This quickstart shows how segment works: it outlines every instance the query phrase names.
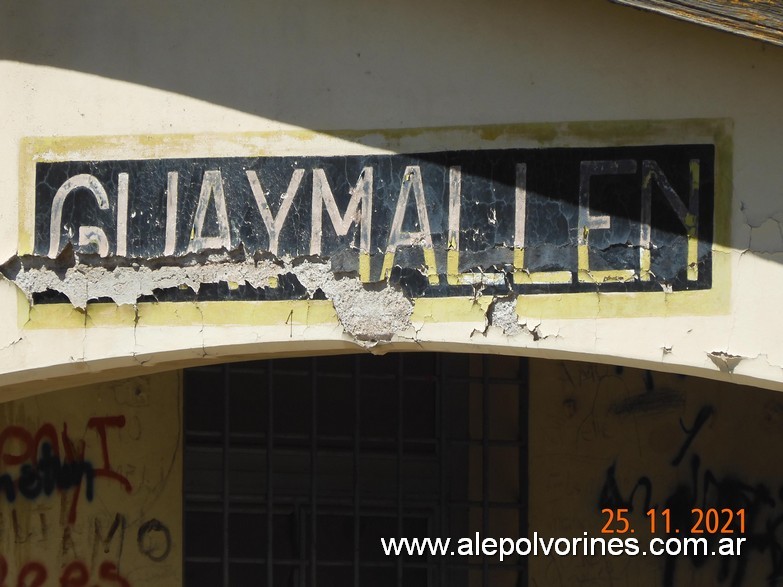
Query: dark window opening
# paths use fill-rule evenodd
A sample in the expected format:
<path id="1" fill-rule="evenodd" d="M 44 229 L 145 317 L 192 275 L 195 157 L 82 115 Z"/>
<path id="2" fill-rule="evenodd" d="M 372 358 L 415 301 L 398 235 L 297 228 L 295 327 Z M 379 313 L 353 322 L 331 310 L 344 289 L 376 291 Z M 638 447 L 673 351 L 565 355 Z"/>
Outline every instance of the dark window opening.
<path id="1" fill-rule="evenodd" d="M 510 357 L 419 353 L 284 359 L 196 368 L 185 370 L 185 587 L 214 586 L 346 587 L 526 586 L 526 560 L 520 556 L 499 562 L 498 557 L 415 555 L 385 556 L 381 538 L 452 538 L 451 551 L 461 537 L 527 537 L 527 361 Z"/>

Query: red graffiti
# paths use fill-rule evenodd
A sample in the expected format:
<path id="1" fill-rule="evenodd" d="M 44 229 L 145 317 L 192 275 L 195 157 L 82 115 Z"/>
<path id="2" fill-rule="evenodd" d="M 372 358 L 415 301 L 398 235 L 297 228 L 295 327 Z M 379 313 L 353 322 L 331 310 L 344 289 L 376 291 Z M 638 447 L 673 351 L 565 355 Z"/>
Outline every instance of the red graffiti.
<path id="1" fill-rule="evenodd" d="M 117 565 L 109 560 L 101 563 L 98 572 L 98 578 L 102 580 L 101 585 L 97 586 L 91 579 L 90 572 L 86 564 L 82 561 L 76 560 L 65 566 L 60 575 L 57 583 L 58 587 L 87 587 L 92 584 L 96 587 L 112 586 L 131 587 L 129 582 L 120 575 Z M 42 587 L 53 584 L 46 581 L 49 577 L 48 571 L 42 563 L 35 561 L 30 561 L 25 564 L 18 573 L 15 587 Z M 0 553 L 0 587 L 10 587 L 8 582 L 9 576 L 9 569 L 8 564 L 4 556 Z"/>
<path id="2" fill-rule="evenodd" d="M 112 427 L 123 428 L 126 422 L 124 414 L 119 416 L 101 417 L 94 417 L 89 420 L 87 426 L 88 429 L 95 429 L 100 438 L 103 462 L 103 466 L 99 468 L 95 468 L 95 473 L 96 477 L 103 477 L 115 480 L 125 487 L 127 492 L 131 492 L 132 488 L 128 479 L 111 469 L 109 453 L 106 435 L 106 427 Z"/>
<path id="3" fill-rule="evenodd" d="M 109 561 L 105 561 L 100 565 L 99 574 L 100 578 L 103 579 L 116 582 L 121 587 L 130 587 L 130 583 L 124 578 L 120 576 L 116 565 Z"/>
<path id="4" fill-rule="evenodd" d="M 130 494 L 133 488 L 127 478 L 112 468 L 107 430 L 111 428 L 123 429 L 126 422 L 124 415 L 91 417 L 87 424 L 87 431 L 94 431 L 100 446 L 100 463 L 85 463 L 86 439 L 73 440 L 69 434 L 67 423 L 64 423 L 59 438 L 54 424 L 45 423 L 34 433 L 24 427 L 16 425 L 8 426 L 0 432 L 0 465 L 21 467 L 26 474 L 13 481 L 9 475 L 0 475 L 0 481 L 9 502 L 19 493 L 31 500 L 42 493 L 49 495 L 55 484 L 60 492 L 71 488 L 63 476 L 59 477 L 62 482 L 52 480 L 67 466 L 80 472 L 77 482 L 73 484 L 73 494 L 68 515 L 68 522 L 72 524 L 76 522 L 78 501 L 82 490 L 82 475 L 87 485 L 87 499 L 92 500 L 93 479 L 102 478 L 116 482 Z M 45 478 L 42 484 L 41 477 Z"/>
<path id="5" fill-rule="evenodd" d="M 42 587 L 47 578 L 47 572 L 45 567 L 40 563 L 32 561 L 25 564 L 19 573 L 17 583 L 17 587 Z"/>
<path id="6" fill-rule="evenodd" d="M 45 568 L 41 563 L 35 562 L 28 562 L 22 568 L 18 575 L 16 587 L 41 587 L 47 579 L 47 572 Z M 0 554 L 0 587 L 9 587 L 7 582 L 9 571 L 7 560 Z"/>
<path id="7" fill-rule="evenodd" d="M 59 456 L 59 447 L 57 434 L 53 425 L 45 422 L 34 436 L 23 427 L 14 425 L 6 427 L 0 434 L 0 455 L 2 455 L 2 464 L 12 466 L 34 461 L 44 438 L 48 440 L 54 454 Z M 22 450 L 16 454 L 11 453 L 7 446 L 8 444 L 20 446 Z"/>
<path id="8" fill-rule="evenodd" d="M 60 577 L 60 587 L 86 587 L 89 582 L 89 571 L 86 566 L 82 561 L 73 561 L 65 567 Z"/>

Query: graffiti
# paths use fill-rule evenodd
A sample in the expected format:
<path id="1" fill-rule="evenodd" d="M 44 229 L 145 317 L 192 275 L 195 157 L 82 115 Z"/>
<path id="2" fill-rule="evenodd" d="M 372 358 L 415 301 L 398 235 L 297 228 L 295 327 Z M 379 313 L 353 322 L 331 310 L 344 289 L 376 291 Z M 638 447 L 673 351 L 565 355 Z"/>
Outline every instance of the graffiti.
<path id="1" fill-rule="evenodd" d="M 63 491 L 82 484 L 84 478 L 86 482 L 86 497 L 88 501 L 92 501 L 94 494 L 94 471 L 91 463 L 83 461 L 68 463 L 63 463 L 58 455 L 52 455 L 52 447 L 47 443 L 43 443 L 41 450 L 41 455 L 36 465 L 26 464 L 22 465 L 19 477 L 16 482 L 8 472 L 0 477 L 0 489 L 10 504 L 14 502 L 18 493 L 30 500 L 34 500 L 42 494 L 50 497 L 55 489 Z"/>
<path id="2" fill-rule="evenodd" d="M 50 577 L 49 571 L 43 563 L 36 561 L 30 561 L 23 565 L 18 574 L 16 582 L 12 580 L 9 571 L 9 566 L 4 556 L 0 553 L 0 587 L 44 587 L 48 585 L 58 585 L 62 587 L 86 587 L 90 585 L 97 587 L 109 586 L 130 587 L 130 583 L 125 578 L 121 576 L 116 565 L 109 561 L 103 561 L 100 565 L 98 571 L 98 577 L 101 581 L 100 585 L 96 586 L 90 575 L 89 569 L 85 563 L 79 560 L 73 561 L 64 567 L 55 582 L 49 581 Z"/>
<path id="3" fill-rule="evenodd" d="M 117 559 L 121 558 L 125 545 L 126 533 L 131 526 L 125 514 L 117 513 L 112 516 L 101 515 L 90 518 L 87 522 L 87 526 L 92 528 L 91 544 L 93 561 L 102 556 L 111 555 Z M 138 530 L 136 534 L 139 553 L 156 562 L 160 562 L 166 559 L 170 553 L 173 543 L 172 534 L 168 526 L 156 517 L 139 522 Z M 15 507 L 10 513 L 10 530 L 15 544 L 26 544 L 38 542 L 47 542 L 54 536 L 50 528 L 51 521 L 46 513 L 40 512 L 37 517 L 29 519 L 25 522 L 24 517 L 19 516 Z M 72 548 L 71 525 L 65 523 L 60 542 L 61 549 L 64 554 L 76 551 Z M 0 512 L 0 535 L 6 530 L 4 513 Z"/>
<path id="4" fill-rule="evenodd" d="M 721 557 L 716 575 L 717 583 L 738 587 L 744 584 L 750 555 L 761 555 L 768 560 L 769 570 L 766 578 L 769 585 L 777 585 L 783 578 L 783 514 L 775 511 L 778 504 L 783 504 L 783 486 L 779 489 L 776 500 L 771 489 L 762 483 L 751 484 L 731 475 L 720 477 L 704 464 L 700 455 L 693 453 L 686 459 L 696 438 L 715 412 L 713 406 L 703 406 L 689 428 L 680 422 L 685 438 L 670 463 L 672 467 L 686 466 L 688 482 L 677 484 L 660 503 L 653 502 L 654 484 L 649 476 L 640 476 L 627 495 L 622 491 L 616 477 L 617 464 L 613 463 L 607 470 L 604 483 L 599 495 L 599 508 L 625 508 L 645 514 L 650 508 L 670 510 L 672 528 L 680 529 L 688 537 L 692 526 L 692 508 L 727 508 L 733 510 L 746 509 L 746 542 L 741 555 L 734 557 Z M 688 561 L 696 568 L 702 568 L 711 558 L 703 555 L 692 555 L 687 557 L 667 556 L 664 566 L 662 583 L 666 587 L 674 586 L 677 564 Z M 705 534 L 711 550 L 721 536 Z"/>
<path id="5" fill-rule="evenodd" d="M 65 567 L 59 579 L 59 585 L 62 587 L 87 587 L 91 582 L 89 571 L 86 565 L 81 561 L 74 561 Z M 98 574 L 99 578 L 112 584 L 122 587 L 130 587 L 130 583 L 119 574 L 117 566 L 113 563 L 109 561 L 103 561 L 100 566 Z"/>
<path id="6" fill-rule="evenodd" d="M 181 503 L 180 400 L 178 374 L 139 378 L 11 402 L 0 412 L 0 556 L 0 587 L 120 587 L 180 584 Z"/>
<path id="7" fill-rule="evenodd" d="M 104 536 L 100 518 L 96 517 L 94 521 L 94 532 L 93 561 L 97 558 L 99 551 L 104 555 L 108 555 L 111 551 L 112 545 L 116 536 L 118 543 L 116 557 L 119 561 L 121 557 L 124 543 L 125 532 L 127 528 L 127 521 L 124 515 L 117 513 L 110 525 L 108 530 Z"/>
<path id="8" fill-rule="evenodd" d="M 683 443 L 678 453 L 672 461 L 672 466 L 676 466 L 679 465 L 693 442 L 703 427 L 714 413 L 712 406 L 703 406 L 696 417 L 693 425 L 690 429 L 686 429 L 684 425 L 680 422 L 683 430 L 687 435 L 686 439 Z"/>
<path id="9" fill-rule="evenodd" d="M 6 559 L 0 555 L 0 587 L 24 587 L 45 586 L 50 584 L 62 587 L 99 587 L 112 585 L 123 587 L 130 587 L 129 582 L 121 575 L 115 562 L 122 558 L 128 522 L 124 514 L 118 513 L 109 521 L 96 517 L 93 522 L 94 529 L 91 568 L 88 562 L 79 557 L 70 534 L 71 525 L 65 526 L 61 543 L 63 556 L 72 556 L 76 558 L 60 569 L 56 582 L 52 582 L 55 578 L 47 567 L 36 561 L 28 562 L 23 565 L 16 576 L 16 583 L 12 579 L 12 572 Z M 138 552 L 154 562 L 161 562 L 168 558 L 172 548 L 172 535 L 167 525 L 154 517 L 140 524 L 137 534 Z M 27 542 L 34 534 L 29 531 L 18 543 Z M 41 514 L 41 531 L 47 526 L 46 517 Z M 45 540 L 47 535 L 37 533 L 36 537 Z M 18 525 L 14 510 L 12 517 Z M 103 582 L 96 584 L 96 578 Z M 16 526 L 15 531 L 19 533 L 20 529 Z"/>
<path id="10" fill-rule="evenodd" d="M 137 538 L 139 549 L 142 553 L 155 562 L 161 562 L 167 558 L 171 550 L 171 534 L 168 528 L 157 519 L 152 519 L 141 526 L 138 531 Z"/>
<path id="11" fill-rule="evenodd" d="M 116 482 L 129 494 L 133 488 L 127 478 L 112 468 L 106 429 L 113 428 L 120 429 L 125 426 L 125 415 L 89 418 L 86 430 L 95 432 L 100 449 L 100 467 L 85 459 L 87 443 L 85 439 L 73 440 L 69 434 L 67 423 L 63 423 L 62 432 L 58 435 L 53 423 L 45 423 L 34 433 L 21 426 L 15 425 L 8 426 L 0 432 L 0 464 L 6 467 L 20 467 L 16 478 L 10 473 L 4 473 L 0 478 L 0 493 L 9 503 L 13 503 L 19 495 L 32 501 L 43 495 L 49 497 L 56 491 L 60 492 L 74 490 L 67 522 L 72 524 L 76 521 L 78 500 L 83 486 L 88 503 L 93 501 L 95 480 L 101 478 Z"/>

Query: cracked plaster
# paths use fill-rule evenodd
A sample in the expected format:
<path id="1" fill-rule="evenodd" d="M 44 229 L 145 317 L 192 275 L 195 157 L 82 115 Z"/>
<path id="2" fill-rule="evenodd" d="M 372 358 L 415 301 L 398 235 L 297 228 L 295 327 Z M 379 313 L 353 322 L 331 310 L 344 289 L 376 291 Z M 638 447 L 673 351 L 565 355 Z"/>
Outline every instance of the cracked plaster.
<path id="1" fill-rule="evenodd" d="M 358 278 L 351 276 L 336 277 L 328 263 L 307 260 L 299 262 L 277 262 L 267 259 L 232 262 L 224 256 L 213 256 L 205 263 L 196 265 L 152 267 L 144 265 L 122 266 L 111 269 L 78 264 L 62 271 L 46 267 L 21 268 L 15 275 L 7 275 L 33 304 L 33 295 L 53 290 L 65 295 L 74 307 L 85 310 L 88 302 L 100 299 L 110 299 L 118 305 L 135 305 L 142 296 L 154 296 L 160 290 L 185 287 L 197 293 L 202 285 L 222 283 L 245 284 L 255 288 L 270 287 L 270 281 L 286 274 L 294 275 L 307 291 L 309 297 L 313 299 L 319 289 L 333 303 L 337 315 L 345 331 L 359 341 L 372 343 L 389 340 L 395 335 L 402 334 L 412 329 L 411 316 L 414 304 L 399 288 L 374 284 L 369 286 L 362 284 Z"/>
<path id="2" fill-rule="evenodd" d="M 5 267 L 6 276 L 22 291 L 32 306 L 35 294 L 53 291 L 65 295 L 73 307 L 84 311 L 90 301 L 110 299 L 118 305 L 136 305 L 139 299 L 146 296 L 155 297 L 159 290 L 187 288 L 197 293 L 202 285 L 224 283 L 262 288 L 269 287 L 271 281 L 287 274 L 294 276 L 307 292 L 307 298 L 314 299 L 321 293 L 333 304 L 337 316 L 345 332 L 365 346 L 389 341 L 396 336 L 416 340 L 418 333 L 411 320 L 415 302 L 401 288 L 381 283 L 364 284 L 352 274 L 335 274 L 328 262 L 313 259 L 277 260 L 270 259 L 233 261 L 225 254 L 212 256 L 203 264 L 152 267 L 138 264 L 108 268 L 79 264 L 63 269 L 52 267 L 23 267 L 14 272 Z M 535 341 L 550 337 L 541 333 L 539 323 L 531 328 L 527 323 L 521 322 L 516 309 L 516 296 L 493 297 L 485 312 L 486 327 L 497 326 L 508 337 L 529 336 Z"/>
<path id="3" fill-rule="evenodd" d="M 349 277 L 336 278 L 327 264 L 306 262 L 292 268 L 292 272 L 312 296 L 318 288 L 332 301 L 339 319 L 345 331 L 361 341 L 388 341 L 394 336 L 412 328 L 411 317 L 413 310 L 413 302 L 404 295 L 401 290 L 392 287 L 370 288 L 363 285 L 357 278 Z"/>

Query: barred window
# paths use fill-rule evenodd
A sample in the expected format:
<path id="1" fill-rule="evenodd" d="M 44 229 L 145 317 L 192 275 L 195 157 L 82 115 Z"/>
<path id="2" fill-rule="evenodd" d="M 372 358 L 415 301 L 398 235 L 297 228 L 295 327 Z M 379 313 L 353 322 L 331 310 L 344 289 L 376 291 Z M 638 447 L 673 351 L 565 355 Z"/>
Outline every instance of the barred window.
<path id="1" fill-rule="evenodd" d="M 380 538 L 417 537 L 518 536 L 527 535 L 527 362 L 520 358 L 423 353 L 378 355 L 354 355 L 271 360 L 187 369 L 184 376 L 185 448 L 185 583 L 186 587 L 245 586 L 313 587 L 348 586 L 525 586 L 527 579 L 525 560 L 453 556 L 385 556 Z"/>

